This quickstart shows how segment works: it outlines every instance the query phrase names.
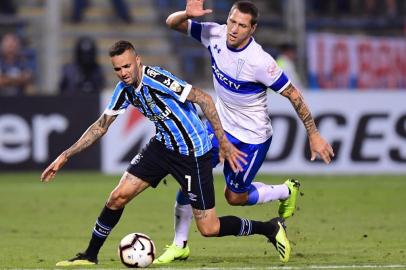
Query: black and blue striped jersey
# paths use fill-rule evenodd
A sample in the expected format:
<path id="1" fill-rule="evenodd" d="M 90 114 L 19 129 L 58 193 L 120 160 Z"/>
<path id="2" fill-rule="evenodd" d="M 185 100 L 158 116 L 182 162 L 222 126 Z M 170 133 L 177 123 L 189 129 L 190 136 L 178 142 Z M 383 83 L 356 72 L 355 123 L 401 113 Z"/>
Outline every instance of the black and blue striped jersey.
<path id="1" fill-rule="evenodd" d="M 192 86 L 169 72 L 159 67 L 155 67 L 143 66 L 143 70 L 141 82 L 137 88 L 120 81 L 116 86 L 110 102 L 104 112 L 106 115 L 115 115 L 122 114 L 130 104 L 134 106 L 145 116 L 155 123 L 156 130 L 155 138 L 169 149 L 184 155 L 201 156 L 208 152 L 212 146 L 206 130 L 206 126 L 202 122 L 193 103 L 186 100 Z"/>

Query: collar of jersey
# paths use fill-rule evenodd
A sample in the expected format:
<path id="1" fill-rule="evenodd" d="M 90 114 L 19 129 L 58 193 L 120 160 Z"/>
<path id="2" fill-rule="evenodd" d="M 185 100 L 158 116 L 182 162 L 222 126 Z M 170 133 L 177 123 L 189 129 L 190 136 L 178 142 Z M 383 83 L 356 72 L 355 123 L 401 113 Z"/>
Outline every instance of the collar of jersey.
<path id="1" fill-rule="evenodd" d="M 137 88 L 136 89 L 133 85 L 132 87 L 134 88 L 134 92 L 136 93 L 139 92 L 142 86 L 143 76 L 144 78 L 145 68 L 146 68 L 143 64 L 142 69 L 142 75 L 140 81 L 140 82 Z"/>
<path id="2" fill-rule="evenodd" d="M 246 49 L 250 44 L 253 40 L 253 37 L 251 36 L 249 41 L 243 48 L 239 49 L 235 49 L 231 47 L 228 46 L 227 41 L 226 44 L 227 48 L 231 51 L 236 52 L 240 52 Z"/>

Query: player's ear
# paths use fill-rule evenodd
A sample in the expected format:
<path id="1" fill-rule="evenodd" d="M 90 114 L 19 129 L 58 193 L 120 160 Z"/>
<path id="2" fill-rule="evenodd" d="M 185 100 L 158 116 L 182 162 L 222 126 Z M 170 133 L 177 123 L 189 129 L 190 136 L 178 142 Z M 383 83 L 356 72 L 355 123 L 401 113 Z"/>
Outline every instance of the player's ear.
<path id="1" fill-rule="evenodd" d="M 137 64 L 140 64 L 141 62 L 141 56 L 137 54 L 136 56 L 136 60 Z"/>
<path id="2" fill-rule="evenodd" d="M 250 32 L 251 35 L 254 33 L 257 27 L 257 24 L 254 24 L 251 29 Z"/>

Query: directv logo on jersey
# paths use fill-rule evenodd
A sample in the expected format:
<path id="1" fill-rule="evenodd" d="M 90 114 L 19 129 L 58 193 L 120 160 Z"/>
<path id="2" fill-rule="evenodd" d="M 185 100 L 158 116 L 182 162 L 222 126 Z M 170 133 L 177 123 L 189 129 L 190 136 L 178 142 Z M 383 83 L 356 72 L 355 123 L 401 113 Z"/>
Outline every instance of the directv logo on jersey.
<path id="1" fill-rule="evenodd" d="M 159 76 L 159 73 L 150 68 L 147 69 L 147 74 L 152 77 L 155 78 L 158 74 Z"/>
<path id="2" fill-rule="evenodd" d="M 213 71 L 217 78 L 218 79 L 222 81 L 224 83 L 231 88 L 238 90 L 241 86 L 241 85 L 231 81 L 221 73 L 221 72 L 217 67 L 215 63 L 212 66 Z"/>

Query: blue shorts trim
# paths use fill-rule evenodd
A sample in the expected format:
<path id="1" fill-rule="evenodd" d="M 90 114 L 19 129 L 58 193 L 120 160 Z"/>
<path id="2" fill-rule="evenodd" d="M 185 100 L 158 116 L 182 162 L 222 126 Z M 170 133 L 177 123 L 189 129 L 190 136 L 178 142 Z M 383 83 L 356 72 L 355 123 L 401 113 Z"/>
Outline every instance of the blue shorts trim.
<path id="1" fill-rule="evenodd" d="M 248 164 L 242 166 L 243 170 L 242 172 L 234 173 L 228 163 L 229 162 L 225 162 L 223 172 L 226 182 L 228 188 L 232 191 L 236 193 L 244 193 L 249 191 L 251 184 L 259 170 L 266 157 L 268 151 L 270 147 L 272 141 L 272 137 L 263 143 L 259 144 L 249 144 L 242 142 L 230 134 L 226 132 L 227 137 L 230 142 L 241 151 L 249 155 L 245 158 Z M 212 164 L 213 168 L 216 167 L 219 162 L 219 145 L 218 141 L 210 124 L 207 121 L 207 129 L 209 133 L 209 137 L 212 137 Z"/>

